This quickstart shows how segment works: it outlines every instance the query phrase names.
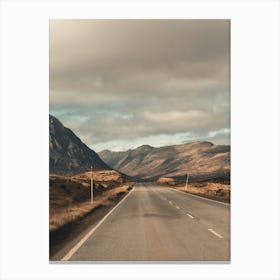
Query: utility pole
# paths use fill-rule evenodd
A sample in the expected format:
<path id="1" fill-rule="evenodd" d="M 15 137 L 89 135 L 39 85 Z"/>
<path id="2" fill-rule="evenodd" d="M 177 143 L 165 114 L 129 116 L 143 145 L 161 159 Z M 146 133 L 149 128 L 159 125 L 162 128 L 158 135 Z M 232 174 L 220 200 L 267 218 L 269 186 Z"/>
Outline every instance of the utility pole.
<path id="1" fill-rule="evenodd" d="M 185 191 L 187 191 L 188 180 L 189 178 L 189 174 L 186 174 L 186 180 Z"/>
<path id="2" fill-rule="evenodd" d="M 91 204 L 93 204 L 93 169 L 92 168 L 94 167 L 91 166 Z"/>

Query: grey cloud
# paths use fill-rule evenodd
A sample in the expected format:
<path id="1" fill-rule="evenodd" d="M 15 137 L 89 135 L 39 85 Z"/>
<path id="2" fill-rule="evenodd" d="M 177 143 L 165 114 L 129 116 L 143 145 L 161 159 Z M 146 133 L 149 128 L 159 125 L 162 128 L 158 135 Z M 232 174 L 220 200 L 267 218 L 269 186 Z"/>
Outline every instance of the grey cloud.
<path id="1" fill-rule="evenodd" d="M 84 85 L 85 90 L 98 89 L 98 84 L 111 85 L 121 81 L 126 81 L 128 77 L 134 76 L 138 77 L 140 73 L 161 73 L 165 73 L 167 77 L 188 77 L 193 79 L 206 77 L 220 71 L 223 64 L 229 57 L 229 21 L 221 20 L 94 20 L 90 21 L 84 20 L 56 20 L 50 22 L 50 87 L 66 89 L 67 85 L 70 89 L 76 84 L 81 92 Z"/>
<path id="2" fill-rule="evenodd" d="M 57 69 L 61 73 L 65 73 L 65 67 L 75 64 L 78 71 L 101 68 L 107 76 L 107 67 L 112 66 L 118 74 L 122 73 L 122 70 L 127 68 L 146 69 L 146 67 L 153 68 L 168 67 L 176 65 L 180 62 L 184 61 L 195 64 L 199 62 L 207 63 L 211 61 L 218 62 L 222 56 L 228 56 L 229 48 L 229 21 L 225 20 L 54 20 L 50 22 L 50 46 L 54 53 L 50 59 L 52 71 Z M 68 68 L 68 71 L 75 71 L 75 69 Z"/>
<path id="3" fill-rule="evenodd" d="M 173 134 L 186 132 L 203 133 L 224 128 L 229 128 L 229 56 L 230 30 L 229 20 L 50 20 L 50 111 L 58 117 L 85 141 L 88 145 L 109 141 L 113 139 L 128 139 L 160 134 Z"/>
<path id="4" fill-rule="evenodd" d="M 175 111 L 169 108 L 164 109 L 163 105 L 159 105 L 161 110 L 157 109 L 151 110 L 157 106 L 145 107 L 146 106 L 124 108 L 119 111 L 117 110 L 99 110 L 97 107 L 92 114 L 90 107 L 88 113 L 85 108 L 84 111 L 78 118 L 75 111 L 72 118 L 70 114 L 61 115 L 60 119 L 68 126 L 70 127 L 88 143 L 92 144 L 104 141 L 109 141 L 113 139 L 129 139 L 139 137 L 148 136 L 154 134 L 172 134 L 181 132 L 194 131 L 196 132 L 201 131 L 215 130 L 229 126 L 229 122 L 228 118 L 219 113 L 214 114 L 210 112 L 190 110 L 188 111 L 179 110 Z"/>

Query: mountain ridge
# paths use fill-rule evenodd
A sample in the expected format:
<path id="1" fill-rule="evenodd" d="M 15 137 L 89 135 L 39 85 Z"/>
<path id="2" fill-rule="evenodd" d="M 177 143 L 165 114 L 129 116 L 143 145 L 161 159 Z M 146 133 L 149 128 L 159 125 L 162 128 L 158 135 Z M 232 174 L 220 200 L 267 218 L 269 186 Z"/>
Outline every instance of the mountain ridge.
<path id="1" fill-rule="evenodd" d="M 90 170 L 92 165 L 94 170 L 112 170 L 109 166 L 101 160 L 98 154 L 81 141 L 81 139 L 70 129 L 64 126 L 55 116 L 49 115 L 49 171 L 51 174 L 66 175 L 72 175 L 85 172 Z"/>
<path id="2" fill-rule="evenodd" d="M 206 141 L 193 141 L 195 142 L 159 147 L 153 147 L 148 145 L 144 145 L 128 151 L 116 152 L 105 150 L 98 153 L 99 155 L 108 165 L 117 170 L 131 176 L 140 177 L 145 179 L 154 178 L 158 178 L 163 176 L 172 177 L 176 177 L 185 176 L 186 173 L 191 173 L 193 177 L 203 175 L 210 177 L 217 176 L 223 176 L 230 173 L 230 145 L 214 145 L 213 143 Z"/>

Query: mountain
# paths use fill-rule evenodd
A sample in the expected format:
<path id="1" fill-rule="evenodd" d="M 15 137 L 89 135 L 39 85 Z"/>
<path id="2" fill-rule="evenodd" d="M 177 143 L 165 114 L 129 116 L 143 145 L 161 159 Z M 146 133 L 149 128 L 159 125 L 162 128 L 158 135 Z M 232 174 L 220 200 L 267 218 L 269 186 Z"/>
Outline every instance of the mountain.
<path id="1" fill-rule="evenodd" d="M 94 170 L 110 170 L 111 168 L 105 163 L 101 160 L 97 153 L 96 153 L 87 146 L 68 128 L 64 127 L 62 123 L 56 118 L 50 115 L 49 118 L 49 171 L 51 174 L 68 175 L 72 175 L 89 171 L 92 165 Z"/>
<path id="2" fill-rule="evenodd" d="M 99 153 L 100 158 L 113 168 L 130 176 L 138 177 L 146 179 L 155 179 L 161 177 L 183 177 L 188 173 L 193 178 L 203 178 L 228 177 L 230 173 L 230 145 L 215 145 L 209 142 L 198 142 L 200 141 L 178 145 L 166 146 L 157 148 L 147 145 L 141 146 L 135 149 L 124 152 L 112 152 L 108 150 L 105 150 Z"/>

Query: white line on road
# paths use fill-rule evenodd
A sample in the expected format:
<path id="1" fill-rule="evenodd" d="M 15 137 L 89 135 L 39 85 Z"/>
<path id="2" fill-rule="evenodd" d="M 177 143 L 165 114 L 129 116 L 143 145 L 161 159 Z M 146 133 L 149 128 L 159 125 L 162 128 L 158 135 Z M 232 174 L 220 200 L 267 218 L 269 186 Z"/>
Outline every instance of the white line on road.
<path id="1" fill-rule="evenodd" d="M 122 202 L 131 194 L 134 189 L 134 187 L 116 206 L 109 211 L 97 225 L 89 232 L 73 247 L 61 260 L 62 261 L 68 261 L 76 252 L 85 242 L 97 229 L 107 218 Z"/>
<path id="2" fill-rule="evenodd" d="M 204 197 L 199 196 L 194 194 L 189 193 L 175 189 L 176 188 L 169 187 L 169 189 L 176 191 L 182 194 L 182 193 L 189 196 L 192 196 L 199 199 L 204 200 L 210 201 L 214 203 L 221 204 L 226 206 L 230 206 L 230 204 L 228 203 L 226 203 L 218 201 Z"/>
<path id="3" fill-rule="evenodd" d="M 187 216 L 191 218 L 192 219 L 194 219 L 194 217 L 188 213 L 187 212 Z"/>
<path id="4" fill-rule="evenodd" d="M 208 229 L 208 231 L 209 231 L 215 235 L 220 238 L 223 238 L 223 236 L 216 232 L 212 229 Z"/>

